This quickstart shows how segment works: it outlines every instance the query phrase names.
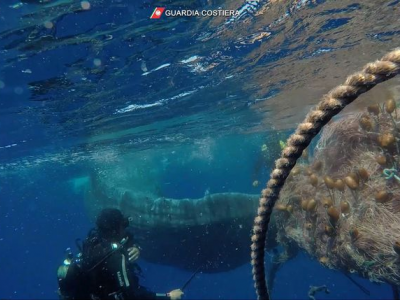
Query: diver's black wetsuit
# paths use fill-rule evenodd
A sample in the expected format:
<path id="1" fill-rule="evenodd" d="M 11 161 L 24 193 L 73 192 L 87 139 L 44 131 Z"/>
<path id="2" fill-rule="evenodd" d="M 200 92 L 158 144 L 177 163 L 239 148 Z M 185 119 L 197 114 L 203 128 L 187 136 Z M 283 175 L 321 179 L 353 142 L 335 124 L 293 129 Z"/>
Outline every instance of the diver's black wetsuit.
<path id="1" fill-rule="evenodd" d="M 119 245 L 118 249 L 113 249 L 111 242 L 99 238 L 97 242 L 91 246 L 89 251 L 86 251 L 87 255 L 83 258 L 84 264 L 84 268 L 87 272 L 91 293 L 94 297 L 92 298 L 107 299 L 131 300 L 136 299 L 171 299 L 165 294 L 156 294 L 139 285 L 139 280 L 133 269 L 133 265 L 128 260 L 128 254 L 127 249 L 132 246 L 132 243 L 127 243 L 123 246 Z"/>

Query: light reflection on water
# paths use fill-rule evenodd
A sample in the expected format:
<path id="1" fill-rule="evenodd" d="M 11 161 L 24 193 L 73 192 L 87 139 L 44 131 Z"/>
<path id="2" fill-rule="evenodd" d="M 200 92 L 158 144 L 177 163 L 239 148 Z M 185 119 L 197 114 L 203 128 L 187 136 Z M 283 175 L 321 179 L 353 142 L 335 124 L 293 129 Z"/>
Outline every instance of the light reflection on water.
<path id="1" fill-rule="evenodd" d="M 31 1 L 22 1 L 20 6 L 0 5 L 4 12 L 0 44 L 2 68 L 0 74 L 1 113 L 5 120 L 22 116 L 19 120 L 7 123 L 7 132 L 0 133 L 3 150 L 10 145 L 17 145 L 11 156 L 0 154 L 2 161 L 32 153 L 32 148 L 44 150 L 50 142 L 70 147 L 94 147 L 110 143 L 115 147 L 147 148 L 166 142 L 194 141 L 206 135 L 216 137 L 232 133 L 237 134 L 294 128 L 313 104 L 328 90 L 367 62 L 378 57 L 398 44 L 398 6 L 391 1 L 376 1 L 362 4 L 350 1 L 206 1 L 188 1 L 185 8 L 216 8 L 237 9 L 241 12 L 238 18 L 165 18 L 158 20 L 148 19 L 154 6 L 146 2 L 102 1 L 90 1 L 90 9 L 84 9 L 79 1 L 58 1 L 33 5 Z M 19 16 L 19 23 L 8 22 L 10 17 Z M 34 131 L 29 138 L 24 137 L 24 132 Z M 28 141 L 22 145 L 18 140 Z M 175 6 L 183 5 L 178 1 Z"/>

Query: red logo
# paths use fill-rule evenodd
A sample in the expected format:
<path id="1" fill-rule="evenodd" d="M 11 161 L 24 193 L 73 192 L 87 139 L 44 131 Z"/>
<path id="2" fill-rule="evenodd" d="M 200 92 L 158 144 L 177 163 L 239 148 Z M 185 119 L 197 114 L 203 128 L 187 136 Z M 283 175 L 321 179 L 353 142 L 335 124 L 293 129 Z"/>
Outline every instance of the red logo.
<path id="1" fill-rule="evenodd" d="M 162 15 L 165 9 L 165 7 L 156 7 L 152 14 L 150 18 L 153 19 L 159 19 Z"/>

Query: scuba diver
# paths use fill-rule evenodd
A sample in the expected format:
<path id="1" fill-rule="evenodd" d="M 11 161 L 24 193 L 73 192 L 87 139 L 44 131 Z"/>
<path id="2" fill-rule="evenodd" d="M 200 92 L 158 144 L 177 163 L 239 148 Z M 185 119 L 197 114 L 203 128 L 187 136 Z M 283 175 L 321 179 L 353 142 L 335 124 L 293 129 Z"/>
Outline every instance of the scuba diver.
<path id="1" fill-rule="evenodd" d="M 60 299 L 64 300 L 81 299 L 116 299 L 120 300 L 149 299 L 166 299 L 177 300 L 181 299 L 183 293 L 181 289 L 177 289 L 165 294 L 155 293 L 140 285 L 137 273 L 140 268 L 135 262 L 139 257 L 141 248 L 134 243 L 133 234 L 128 230 L 129 224 L 129 219 L 122 214 L 120 210 L 107 208 L 102 210 L 97 219 L 95 228 L 91 230 L 80 248 L 81 253 L 74 257 L 69 249 L 67 249 L 67 256 L 63 265 L 59 267 L 57 274 L 59 283 L 59 291 Z"/>

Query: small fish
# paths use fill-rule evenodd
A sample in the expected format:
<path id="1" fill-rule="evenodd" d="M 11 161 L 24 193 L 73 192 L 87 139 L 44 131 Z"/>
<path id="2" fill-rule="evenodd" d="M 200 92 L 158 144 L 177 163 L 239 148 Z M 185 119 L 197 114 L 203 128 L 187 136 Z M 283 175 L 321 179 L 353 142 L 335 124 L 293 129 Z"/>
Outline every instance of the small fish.
<path id="1" fill-rule="evenodd" d="M 282 151 L 286 146 L 286 143 L 284 141 L 280 140 L 279 143 Z"/>
<path id="2" fill-rule="evenodd" d="M 25 5 L 25 4 L 20 2 L 13 5 L 10 5 L 9 7 L 14 9 L 18 9 Z"/>
<path id="3" fill-rule="evenodd" d="M 144 72 L 148 72 L 148 71 L 145 61 L 142 61 L 141 64 L 141 70 Z"/>

